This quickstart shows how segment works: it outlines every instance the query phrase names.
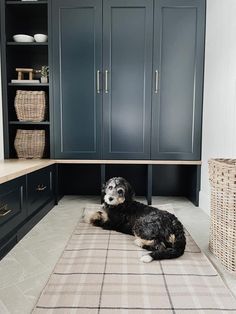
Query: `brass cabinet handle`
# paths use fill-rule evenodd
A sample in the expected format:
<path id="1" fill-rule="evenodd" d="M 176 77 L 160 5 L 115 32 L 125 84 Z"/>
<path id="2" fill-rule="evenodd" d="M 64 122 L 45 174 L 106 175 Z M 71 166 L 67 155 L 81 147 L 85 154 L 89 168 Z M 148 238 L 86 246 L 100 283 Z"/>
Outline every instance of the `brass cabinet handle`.
<path id="1" fill-rule="evenodd" d="M 0 210 L 0 217 L 3 217 L 9 214 L 12 210 L 10 208 L 9 210 L 7 204 L 4 205 L 1 205 Z"/>
<path id="2" fill-rule="evenodd" d="M 155 70 L 155 93 L 158 93 L 158 85 L 159 81 L 158 83 L 159 79 L 159 75 L 158 70 Z"/>
<path id="3" fill-rule="evenodd" d="M 98 95 L 100 92 L 100 72 L 98 69 L 97 74 L 96 80 L 97 90 Z"/>
<path id="4" fill-rule="evenodd" d="M 108 93 L 108 70 L 105 70 L 105 93 Z"/>
<path id="5" fill-rule="evenodd" d="M 46 186 L 44 186 L 39 184 L 36 189 L 36 191 L 40 191 L 38 192 L 43 191 L 48 187 Z"/>

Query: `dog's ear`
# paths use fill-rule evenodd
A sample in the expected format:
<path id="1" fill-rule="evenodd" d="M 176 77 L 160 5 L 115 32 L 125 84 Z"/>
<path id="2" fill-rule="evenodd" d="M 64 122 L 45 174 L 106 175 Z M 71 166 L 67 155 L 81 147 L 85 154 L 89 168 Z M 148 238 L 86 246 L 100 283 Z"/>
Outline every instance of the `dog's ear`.
<path id="1" fill-rule="evenodd" d="M 127 201 L 132 201 L 135 195 L 134 189 L 133 188 L 130 184 L 130 183 L 126 181 L 125 185 L 126 189 L 125 198 Z"/>
<path id="2" fill-rule="evenodd" d="M 104 199 L 106 187 L 106 183 L 103 183 L 101 189 L 101 195 L 102 201 Z"/>

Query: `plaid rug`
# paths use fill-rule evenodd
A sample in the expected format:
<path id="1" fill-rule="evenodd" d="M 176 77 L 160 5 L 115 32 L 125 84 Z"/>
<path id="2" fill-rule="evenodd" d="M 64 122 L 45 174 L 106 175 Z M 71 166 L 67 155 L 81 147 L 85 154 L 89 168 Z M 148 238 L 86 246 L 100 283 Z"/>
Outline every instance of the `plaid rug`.
<path id="1" fill-rule="evenodd" d="M 32 313 L 59 313 L 67 314 L 71 313 L 92 314 L 99 313 L 103 314 L 128 313 L 140 314 L 147 313 L 174 313 L 178 314 L 187 313 L 236 313 L 236 301 L 204 254 L 200 250 L 186 230 L 187 243 L 186 250 L 183 256 L 177 259 L 156 261 L 146 264 L 138 260 L 146 251 L 134 245 L 134 237 L 113 231 L 108 231 L 87 224 L 83 222 L 79 222 L 38 301 Z M 163 209 L 171 209 L 169 205 Z M 93 210 L 100 207 L 96 206 Z"/>

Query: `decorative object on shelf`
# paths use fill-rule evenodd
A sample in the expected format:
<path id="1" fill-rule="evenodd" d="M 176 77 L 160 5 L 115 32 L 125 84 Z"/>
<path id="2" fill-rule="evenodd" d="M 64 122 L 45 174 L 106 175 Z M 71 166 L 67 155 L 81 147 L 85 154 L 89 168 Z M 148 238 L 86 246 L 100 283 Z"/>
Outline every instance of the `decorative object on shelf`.
<path id="1" fill-rule="evenodd" d="M 15 99 L 14 104 L 16 112 L 17 117 L 19 121 L 26 121 L 39 122 L 44 120 L 45 119 L 46 109 L 46 96 L 44 91 L 33 91 L 17 90 Z"/>
<path id="2" fill-rule="evenodd" d="M 33 80 L 33 69 L 31 68 L 16 68 L 16 72 L 18 73 L 18 80 L 23 80 L 24 78 L 24 74 L 27 73 L 29 74 L 29 80 Z"/>
<path id="3" fill-rule="evenodd" d="M 27 159 L 38 159 L 43 157 L 45 148 L 45 130 L 29 130 L 17 129 L 16 136 L 14 141 L 14 145 L 17 155 L 18 158 Z"/>
<path id="4" fill-rule="evenodd" d="M 236 200 L 236 159 L 211 159 L 209 162 L 209 176 L 211 191 L 211 213 L 210 236 L 210 241 L 209 246 L 210 250 L 221 262 L 229 271 L 236 273 Z"/>
<path id="5" fill-rule="evenodd" d="M 10 81 L 13 83 L 39 83 L 39 80 L 34 80 L 33 77 L 33 69 L 31 68 L 16 68 L 17 76 L 18 76 L 17 80 L 14 79 Z M 29 79 L 28 80 L 24 79 L 24 74 L 28 74 L 29 75 Z"/>
<path id="6" fill-rule="evenodd" d="M 30 36 L 31 35 L 21 34 L 17 34 L 13 36 L 13 40 L 16 42 L 34 42 L 34 37 Z"/>
<path id="7" fill-rule="evenodd" d="M 42 158 L 44 153 L 45 145 L 45 130 L 29 130 L 17 129 L 16 135 L 14 143 L 14 146 L 16 150 L 18 159 L 19 158 L 29 159 L 36 158 Z"/>
<path id="8" fill-rule="evenodd" d="M 34 36 L 34 40 L 37 42 L 47 42 L 48 36 L 44 34 L 35 34 Z"/>
<path id="9" fill-rule="evenodd" d="M 41 67 L 41 83 L 48 83 L 48 77 L 49 67 L 44 65 L 44 66 Z"/>

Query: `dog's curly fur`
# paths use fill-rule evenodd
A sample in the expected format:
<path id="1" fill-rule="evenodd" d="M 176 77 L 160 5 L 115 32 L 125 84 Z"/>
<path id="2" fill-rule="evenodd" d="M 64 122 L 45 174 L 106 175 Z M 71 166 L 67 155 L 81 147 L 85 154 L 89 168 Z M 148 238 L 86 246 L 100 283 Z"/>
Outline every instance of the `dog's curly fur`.
<path id="1" fill-rule="evenodd" d="M 130 184 L 123 178 L 116 177 L 109 180 L 103 188 L 104 202 L 102 211 L 97 212 L 88 220 L 91 224 L 102 227 L 104 229 L 115 230 L 123 233 L 135 235 L 135 244 L 141 246 L 142 248 L 152 251 L 148 255 L 144 255 L 140 260 L 144 262 L 149 262 L 154 259 L 156 260 L 176 258 L 180 256 L 184 253 L 186 242 L 183 226 L 176 216 L 170 213 L 141 203 L 133 200 L 134 192 Z"/>

